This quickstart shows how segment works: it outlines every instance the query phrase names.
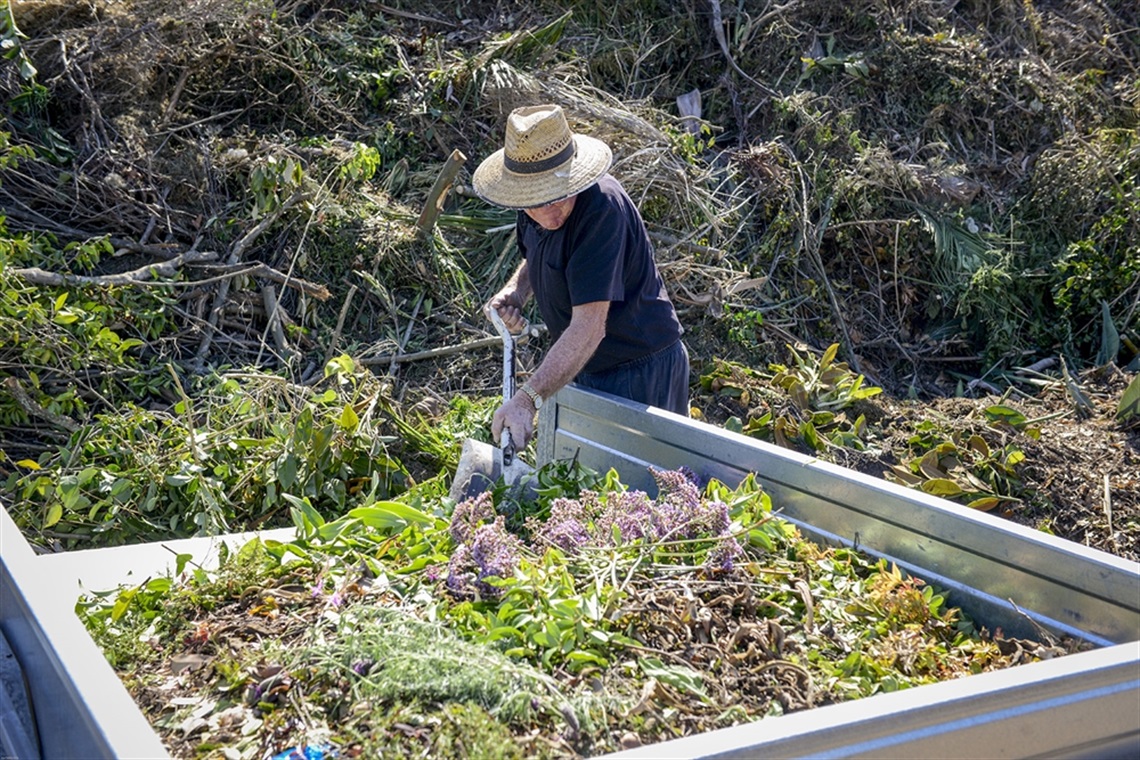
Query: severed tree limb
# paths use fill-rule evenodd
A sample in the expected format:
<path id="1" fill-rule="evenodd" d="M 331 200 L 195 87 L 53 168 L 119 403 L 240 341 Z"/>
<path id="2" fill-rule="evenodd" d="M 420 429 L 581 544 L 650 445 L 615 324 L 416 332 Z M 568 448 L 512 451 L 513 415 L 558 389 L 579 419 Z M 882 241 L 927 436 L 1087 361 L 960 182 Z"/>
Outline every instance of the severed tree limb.
<path id="1" fill-rule="evenodd" d="M 5 204 L 9 201 L 23 207 L 23 211 L 9 206 L 4 210 L 7 217 L 78 240 L 93 240 L 104 236 L 57 223 L 30 208 L 0 187 L 0 193 L 6 197 Z M 132 252 L 169 258 L 174 258 L 173 250 L 179 246 L 175 244 L 167 243 L 147 244 L 113 236 L 107 238 L 115 249 L 124 249 Z"/>
<path id="2" fill-rule="evenodd" d="M 467 342 L 462 344 L 453 345 L 406 354 L 387 355 L 362 359 L 358 362 L 366 366 L 381 365 L 390 365 L 397 362 L 407 362 L 440 357 L 491 346 L 502 345 L 502 337 L 490 337 Z"/>
<path id="3" fill-rule="evenodd" d="M 43 407 L 30 397 L 15 377 L 9 376 L 3 382 L 4 387 L 13 397 L 19 406 L 32 416 L 40 418 L 57 427 L 73 433 L 81 429 L 80 424 L 68 417 L 53 412 Z"/>
<path id="4" fill-rule="evenodd" d="M 649 231 L 647 233 L 650 239 L 663 245 L 673 247 L 682 247 L 694 252 L 722 258 L 725 252 L 722 249 L 706 246 L 686 240 L 664 233 Z"/>
<path id="5" fill-rule="evenodd" d="M 437 24 L 455 29 L 457 25 L 449 21 L 398 9 L 382 4 L 377 4 L 377 7 L 382 13 L 407 18 L 413 20 Z"/>
<path id="6" fill-rule="evenodd" d="M 468 157 L 456 148 L 450 155 L 432 187 L 418 220 L 417 226 L 421 234 L 426 236 L 430 234 L 435 225 L 448 191 Z"/>
<path id="7" fill-rule="evenodd" d="M 410 339 L 411 333 L 423 302 L 425 295 L 424 291 L 420 291 L 419 295 L 402 339 L 399 345 L 399 351 L 402 355 Z M 394 356 L 389 368 L 388 376 L 394 376 L 398 368 L 399 363 Z"/>
<path id="8" fill-rule="evenodd" d="M 217 252 L 191 250 L 169 261 L 149 265 L 130 271 L 114 275 L 88 276 L 52 272 L 36 267 L 9 270 L 15 275 L 34 285 L 55 286 L 80 285 L 90 284 L 103 286 L 152 284 L 147 281 L 157 277 L 174 277 L 181 265 L 216 260 Z"/>
<path id="9" fill-rule="evenodd" d="M 341 337 L 346 317 L 353 299 L 358 289 L 354 283 L 350 288 L 340 311 L 335 329 L 329 342 L 323 359 L 322 366 L 326 365 L 331 359 L 336 350 Z"/>

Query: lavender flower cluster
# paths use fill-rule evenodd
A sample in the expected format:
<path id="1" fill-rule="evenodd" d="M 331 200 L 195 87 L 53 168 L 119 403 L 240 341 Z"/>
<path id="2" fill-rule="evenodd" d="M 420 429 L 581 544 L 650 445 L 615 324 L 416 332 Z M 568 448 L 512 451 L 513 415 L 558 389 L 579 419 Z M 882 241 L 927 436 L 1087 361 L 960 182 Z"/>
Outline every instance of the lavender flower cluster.
<path id="1" fill-rule="evenodd" d="M 512 577 L 518 565 L 522 541 L 507 530 L 503 516 L 496 516 L 491 494 L 485 492 L 472 499 L 466 500 L 457 505 L 451 520 L 450 534 L 457 545 L 448 565 L 447 587 L 456 596 L 469 596 L 475 593 L 482 597 L 499 597 L 503 590 L 487 582 L 490 577 L 504 579 Z"/>
<path id="2" fill-rule="evenodd" d="M 588 545 L 601 546 L 627 545 L 640 540 L 651 543 L 707 538 L 717 542 L 707 554 L 706 565 L 713 569 L 730 571 L 744 552 L 730 532 L 731 520 L 728 505 L 718 500 L 704 500 L 694 473 L 684 470 L 662 470 L 650 468 L 659 489 L 658 499 L 653 500 L 644 492 L 635 490 L 611 493 L 604 501 L 594 492 L 585 491 L 579 500 L 560 498 L 552 502 L 549 517 L 543 522 L 529 524 L 537 541 L 574 555 Z"/>

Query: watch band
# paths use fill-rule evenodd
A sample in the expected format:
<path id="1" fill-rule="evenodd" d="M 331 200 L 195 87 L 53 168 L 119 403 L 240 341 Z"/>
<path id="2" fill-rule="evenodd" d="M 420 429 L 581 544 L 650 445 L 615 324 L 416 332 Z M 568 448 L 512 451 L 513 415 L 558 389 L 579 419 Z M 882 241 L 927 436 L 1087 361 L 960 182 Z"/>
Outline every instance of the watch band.
<path id="1" fill-rule="evenodd" d="M 544 401 L 543 397 L 527 382 L 521 386 L 521 390 L 531 399 L 536 411 L 540 410 Z"/>

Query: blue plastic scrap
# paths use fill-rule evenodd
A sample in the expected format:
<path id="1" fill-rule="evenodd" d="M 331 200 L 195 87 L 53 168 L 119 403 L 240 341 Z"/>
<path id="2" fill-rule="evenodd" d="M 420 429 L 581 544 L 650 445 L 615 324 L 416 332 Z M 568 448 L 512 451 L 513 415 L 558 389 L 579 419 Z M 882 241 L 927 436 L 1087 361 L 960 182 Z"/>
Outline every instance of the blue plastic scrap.
<path id="1" fill-rule="evenodd" d="M 310 745 L 303 747 L 294 747 L 274 755 L 270 760 L 325 760 L 326 757 L 336 757 L 332 750 L 331 745 Z"/>

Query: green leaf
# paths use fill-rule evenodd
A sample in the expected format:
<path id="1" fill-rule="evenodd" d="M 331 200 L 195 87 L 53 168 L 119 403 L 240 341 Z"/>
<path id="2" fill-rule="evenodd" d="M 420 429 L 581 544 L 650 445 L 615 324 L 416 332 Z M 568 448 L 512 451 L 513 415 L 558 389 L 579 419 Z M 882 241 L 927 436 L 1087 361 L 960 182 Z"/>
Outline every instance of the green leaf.
<path id="1" fill-rule="evenodd" d="M 385 530 L 401 530 L 411 524 L 429 525 L 434 522 L 434 518 L 418 510 L 398 502 L 390 501 L 382 501 L 368 507 L 361 507 L 350 510 L 347 515 L 360 521 L 365 525 L 371 528 Z"/>
<path id="2" fill-rule="evenodd" d="M 986 441 L 980 435 L 974 435 L 969 438 L 968 444 L 969 448 L 985 458 L 989 457 L 991 453 L 990 449 Z"/>
<path id="3" fill-rule="evenodd" d="M 282 496 L 295 509 L 299 511 L 299 516 L 303 518 L 299 524 L 294 520 L 298 527 L 309 526 L 314 529 L 319 528 L 325 524 L 325 519 L 312 505 L 310 501 L 307 497 L 298 497 L 294 495 L 283 493 Z"/>
<path id="4" fill-rule="evenodd" d="M 682 691 L 699 697 L 702 701 L 707 699 L 704 688 L 701 674 L 689 668 L 681 666 L 667 666 L 661 660 L 651 657 L 639 658 L 638 664 L 645 675 Z"/>
<path id="5" fill-rule="evenodd" d="M 496 641 L 504 638 L 519 639 L 523 639 L 523 634 L 518 628 L 511 626 L 498 626 L 488 631 L 487 638 L 488 641 Z"/>
<path id="6" fill-rule="evenodd" d="M 769 552 L 775 551 L 775 546 L 770 537 L 764 531 L 755 529 L 748 532 L 748 539 L 750 544 L 754 546 L 758 546 Z"/>
<path id="7" fill-rule="evenodd" d="M 111 613 L 111 617 L 112 621 L 118 621 L 125 613 L 136 594 L 138 589 L 134 588 L 122 592 L 117 599 Z"/>
<path id="8" fill-rule="evenodd" d="M 347 431 L 352 432 L 356 430 L 360 422 L 359 417 L 351 405 L 346 405 L 338 421 L 340 426 Z"/>
<path id="9" fill-rule="evenodd" d="M 921 485 L 921 489 L 925 492 L 936 496 L 947 497 L 952 497 L 957 496 L 963 493 L 962 489 L 958 484 L 951 480 L 942 478 L 935 478 L 926 481 Z"/>
<path id="10" fill-rule="evenodd" d="M 287 490 L 291 489 L 296 481 L 298 466 L 296 458 L 293 454 L 288 454 L 280 464 L 278 468 L 278 477 L 282 489 Z"/>
<path id="11" fill-rule="evenodd" d="M 1120 350 L 1120 337 L 1113 321 L 1108 303 L 1102 300 L 1101 304 L 1102 318 L 1102 337 L 1100 349 L 1097 358 L 1097 366 L 1104 366 L 1114 361 Z"/>
<path id="12" fill-rule="evenodd" d="M 1136 376 L 1130 383 L 1122 395 L 1116 415 L 1117 420 L 1123 423 L 1135 420 L 1140 419 L 1140 376 Z"/>
<path id="13" fill-rule="evenodd" d="M 1023 414 L 1012 408 L 1002 405 L 993 405 L 985 409 L 984 413 L 987 419 L 991 424 L 997 422 L 1003 422 L 1015 428 L 1023 426 L 1028 420 Z"/>
<path id="14" fill-rule="evenodd" d="M 968 503 L 967 507 L 981 511 L 990 511 L 999 505 L 1003 501 L 999 498 L 991 496 L 987 496 L 975 500 Z"/>
<path id="15" fill-rule="evenodd" d="M 359 521 L 348 517 L 342 517 L 334 521 L 321 525 L 318 531 L 321 540 L 327 543 L 335 541 L 339 536 L 346 532 L 349 528 L 359 524 Z"/>
<path id="16" fill-rule="evenodd" d="M 45 529 L 50 528 L 58 523 L 62 519 L 63 513 L 63 506 L 58 502 L 53 502 L 46 513 L 43 523 L 43 528 Z"/>
<path id="17" fill-rule="evenodd" d="M 819 362 L 820 369 L 827 369 L 834 361 L 838 353 L 839 347 L 839 343 L 832 343 L 825 351 Z"/>
<path id="18" fill-rule="evenodd" d="M 592 652 L 585 650 L 572 650 L 567 655 L 567 659 L 572 662 L 593 664 L 602 667 L 608 666 L 608 661 L 602 657 Z"/>

